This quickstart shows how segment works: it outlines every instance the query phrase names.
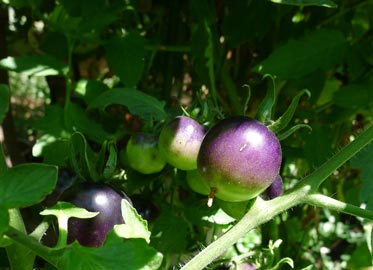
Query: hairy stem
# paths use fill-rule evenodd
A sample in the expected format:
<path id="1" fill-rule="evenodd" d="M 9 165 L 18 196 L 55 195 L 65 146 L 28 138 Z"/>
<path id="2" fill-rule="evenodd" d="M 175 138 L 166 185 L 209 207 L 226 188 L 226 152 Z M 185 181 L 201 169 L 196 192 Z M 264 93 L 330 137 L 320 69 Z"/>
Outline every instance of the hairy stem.
<path id="1" fill-rule="evenodd" d="M 373 138 L 373 124 L 363 132 L 353 141 L 347 145 L 338 152 L 322 165 L 311 174 L 303 179 L 299 184 L 302 185 L 310 185 L 312 188 L 312 193 L 317 191 L 317 190 L 322 183 L 336 170 L 368 144 L 370 143 Z"/>
<path id="2" fill-rule="evenodd" d="M 201 270 L 226 251 L 231 246 L 236 243 L 239 239 L 252 229 L 266 222 L 282 212 L 301 203 L 306 203 L 348 213 L 354 215 L 369 219 L 373 219 L 372 213 L 361 208 L 340 202 L 326 196 L 314 194 L 322 182 L 337 169 L 364 147 L 373 139 L 373 126 L 371 126 L 352 142 L 343 148 L 339 152 L 308 176 L 301 181 L 297 186 L 283 195 L 270 201 L 264 201 L 260 198 L 257 198 L 255 203 L 239 222 L 230 229 L 230 230 L 208 246 L 198 254 L 181 269 L 184 270 Z"/>
<path id="3" fill-rule="evenodd" d="M 305 197 L 303 201 L 308 204 L 319 207 L 325 208 L 336 211 L 341 212 L 355 216 L 371 220 L 373 220 L 373 211 L 366 210 L 356 206 L 343 202 L 337 200 L 325 195 L 319 194 L 310 194 L 306 196 Z"/>
<path id="4" fill-rule="evenodd" d="M 12 270 L 33 270 L 34 266 L 35 255 L 32 250 L 31 250 L 19 243 L 16 242 L 6 247 L 7 256 Z M 19 232 L 25 234 L 26 231 L 24 223 L 21 215 L 19 209 L 9 209 L 9 222 L 10 226 L 14 226 Z"/>
<path id="5" fill-rule="evenodd" d="M 44 259 L 53 265 L 56 266 L 53 259 L 55 255 L 53 254 L 55 250 L 43 245 L 34 238 L 22 232 L 11 226 L 10 225 L 8 229 L 4 234 L 4 235 L 10 238 L 15 242 L 13 245 L 16 244 L 22 247 L 29 252 L 36 254 Z M 20 259 L 19 264 L 24 266 L 25 262 L 21 260 Z M 28 269 L 33 269 L 33 265 L 30 265 L 32 266 Z M 27 269 L 25 268 L 16 268 L 19 269 Z"/>

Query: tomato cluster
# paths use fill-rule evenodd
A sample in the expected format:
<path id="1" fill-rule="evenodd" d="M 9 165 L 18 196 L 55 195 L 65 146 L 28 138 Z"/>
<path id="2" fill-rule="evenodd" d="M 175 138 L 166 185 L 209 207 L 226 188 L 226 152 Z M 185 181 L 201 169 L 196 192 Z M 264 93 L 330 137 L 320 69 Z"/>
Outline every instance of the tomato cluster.
<path id="1" fill-rule="evenodd" d="M 141 133 L 132 134 L 125 149 L 120 152 L 120 157 L 126 165 L 143 174 L 152 174 L 161 172 L 167 163 L 178 169 L 186 171 L 187 184 L 193 191 L 211 197 L 216 197 L 224 202 L 245 202 L 264 192 L 263 197 L 270 200 L 282 194 L 282 178 L 278 175 L 282 158 L 281 148 L 278 138 L 265 125 L 254 119 L 242 116 L 231 117 L 220 121 L 209 129 L 190 117 L 179 116 L 164 125 L 158 136 Z M 100 212 L 96 217 L 88 219 L 81 219 L 73 218 L 69 219 L 68 238 L 69 242 L 76 240 L 82 245 L 95 247 L 101 245 L 105 239 L 107 234 L 116 224 L 125 223 L 121 214 L 121 202 L 124 198 L 132 204 L 131 199 L 125 194 L 106 184 L 85 181 L 74 185 L 63 192 L 60 200 L 68 201 L 91 212 Z M 136 198 L 134 207 L 147 219 L 152 217 L 156 210 L 146 207 Z"/>
<path id="2" fill-rule="evenodd" d="M 275 134 L 259 121 L 243 116 L 230 117 L 222 120 L 209 129 L 202 125 L 192 118 L 184 116 L 178 116 L 165 125 L 162 129 L 157 143 L 154 136 L 152 140 L 138 139 L 147 137 L 143 134 L 136 134 L 131 137 L 126 150 L 128 165 L 143 174 L 153 173 L 161 171 L 166 163 L 178 169 L 187 171 L 187 182 L 193 191 L 206 195 L 211 194 L 222 200 L 233 202 L 247 201 L 259 195 L 268 188 L 269 194 L 267 198 L 274 198 L 282 193 L 282 181 L 277 180 L 272 187 L 271 184 L 278 178 L 282 157 L 281 146 Z"/>

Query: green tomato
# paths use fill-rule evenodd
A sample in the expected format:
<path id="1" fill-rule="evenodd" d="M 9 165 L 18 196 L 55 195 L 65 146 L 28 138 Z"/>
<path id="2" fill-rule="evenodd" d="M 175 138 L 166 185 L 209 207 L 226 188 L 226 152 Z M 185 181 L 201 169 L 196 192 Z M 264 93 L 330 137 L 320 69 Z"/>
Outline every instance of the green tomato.
<path id="1" fill-rule="evenodd" d="M 157 136 L 141 133 L 137 133 L 132 135 L 127 144 L 126 151 L 126 160 L 129 166 L 133 169 L 141 173 L 146 174 L 150 174 L 159 172 L 165 167 L 166 163 L 165 159 L 160 154 L 158 148 L 158 140 Z"/>
<path id="2" fill-rule="evenodd" d="M 195 192 L 204 195 L 209 195 L 210 191 L 210 187 L 209 186 L 205 181 L 201 175 L 198 171 L 199 170 L 188 170 L 187 173 L 186 178 L 188 186 Z"/>

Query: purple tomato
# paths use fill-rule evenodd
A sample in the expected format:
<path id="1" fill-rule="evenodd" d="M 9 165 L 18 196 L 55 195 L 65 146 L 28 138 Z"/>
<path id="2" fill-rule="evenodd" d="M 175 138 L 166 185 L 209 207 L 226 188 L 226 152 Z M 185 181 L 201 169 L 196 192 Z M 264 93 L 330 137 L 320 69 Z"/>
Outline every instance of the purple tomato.
<path id="1" fill-rule="evenodd" d="M 279 172 L 282 157 L 281 146 L 276 136 L 265 125 L 258 121 L 244 116 L 238 116 L 225 119 L 219 122 L 208 131 L 201 145 L 198 157 L 198 169 L 202 176 L 213 191 L 215 196 L 222 200 L 237 202 L 249 200 L 257 196 L 270 186 L 275 179 Z"/>
<path id="2" fill-rule="evenodd" d="M 197 168 L 197 158 L 200 147 L 201 144 L 206 132 L 206 128 L 193 119 L 185 116 L 178 116 L 164 126 L 161 131 L 159 141 L 159 148 L 162 154 L 165 158 L 167 162 L 176 168 L 183 170 L 192 170 Z"/>
<path id="3" fill-rule="evenodd" d="M 94 247 L 100 246 L 104 241 L 108 232 L 113 229 L 114 225 L 124 223 L 121 210 L 121 203 L 122 199 L 130 200 L 125 194 L 118 191 L 112 187 L 106 184 L 98 183 L 83 182 L 74 186 L 63 194 L 62 200 L 72 203 L 77 206 L 92 212 L 99 212 L 99 214 L 93 218 L 87 219 L 70 218 L 68 224 L 68 242 L 70 243 L 76 240 L 83 246 Z"/>

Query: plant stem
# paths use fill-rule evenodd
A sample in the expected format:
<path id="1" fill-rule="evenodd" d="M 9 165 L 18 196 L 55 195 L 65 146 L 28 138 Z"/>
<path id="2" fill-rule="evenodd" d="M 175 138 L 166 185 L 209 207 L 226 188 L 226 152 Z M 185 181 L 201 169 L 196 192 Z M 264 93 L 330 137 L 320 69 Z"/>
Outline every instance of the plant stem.
<path id="1" fill-rule="evenodd" d="M 21 244 L 17 243 L 13 243 L 6 247 L 7 256 L 12 270 L 31 270 L 34 268 L 34 264 L 35 256 L 34 252 Z M 14 228 L 10 226 L 12 226 L 21 232 L 25 233 L 26 231 L 24 223 L 21 215 L 19 209 L 9 209 L 9 220 L 10 228 Z"/>
<path id="2" fill-rule="evenodd" d="M 373 126 L 371 126 L 352 142 L 343 148 L 339 152 L 317 169 L 310 175 L 305 178 L 295 187 L 279 197 L 269 201 L 263 201 L 259 196 L 254 204 L 238 223 L 234 225 L 231 229 L 203 250 L 184 266 L 180 270 L 201 270 L 226 251 L 231 246 L 236 243 L 239 239 L 252 229 L 268 221 L 282 212 L 301 203 L 307 203 L 339 211 L 366 218 L 373 219 L 372 213 L 361 208 L 337 201 L 324 195 L 318 195 L 314 194 L 322 182 L 330 175 L 365 146 L 373 139 Z"/>
<path id="3" fill-rule="evenodd" d="M 56 265 L 53 259 L 55 250 L 41 244 L 35 239 L 31 237 L 11 226 L 10 225 L 8 229 L 4 234 L 4 235 L 12 239 L 12 240 L 17 243 L 14 243 L 22 247 L 29 252 L 33 252 L 33 255 L 36 254 L 44 259 L 51 264 L 55 266 L 57 266 Z M 26 265 L 25 261 L 23 261 L 20 257 L 19 259 L 19 263 L 18 264 L 22 265 Z M 13 268 L 13 265 L 11 269 L 33 269 L 33 265 L 32 264 L 31 268 L 27 268 L 23 267 L 19 268 Z"/>
<path id="4" fill-rule="evenodd" d="M 68 217 L 64 215 L 60 215 L 62 216 L 58 216 L 58 223 L 59 231 L 58 240 L 56 246 L 56 248 L 61 248 L 66 246 L 67 242 L 67 238 L 68 222 Z"/>
<path id="5" fill-rule="evenodd" d="M 304 178 L 299 184 L 304 185 L 310 185 L 312 190 L 311 193 L 316 192 L 320 185 L 336 170 L 368 144 L 370 143 L 373 138 L 373 124 L 364 131 L 353 141 L 344 147 L 327 161 L 317 169 L 311 174 Z"/>
<path id="6" fill-rule="evenodd" d="M 303 201 L 305 201 L 304 202 L 314 206 L 325 208 L 336 211 L 341 212 L 355 216 L 371 220 L 373 220 L 373 211 L 366 210 L 356 206 L 343 202 L 337 200 L 325 195 L 319 194 L 310 194 L 306 196 L 305 197 Z"/>
<path id="7" fill-rule="evenodd" d="M 231 246 L 237 242 L 240 238 L 256 227 L 270 220 L 275 216 L 299 203 L 308 191 L 308 187 L 304 185 L 304 187 L 277 198 L 270 201 L 263 201 L 259 196 L 256 200 L 254 204 L 238 223 L 234 225 L 231 229 L 203 250 L 185 265 L 181 270 L 201 270 L 222 254 Z"/>

